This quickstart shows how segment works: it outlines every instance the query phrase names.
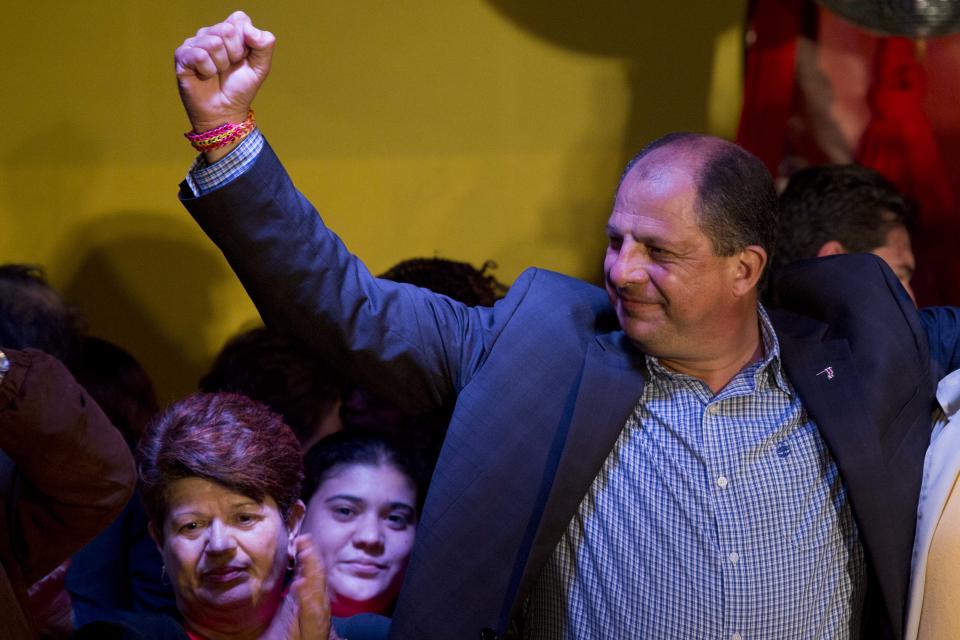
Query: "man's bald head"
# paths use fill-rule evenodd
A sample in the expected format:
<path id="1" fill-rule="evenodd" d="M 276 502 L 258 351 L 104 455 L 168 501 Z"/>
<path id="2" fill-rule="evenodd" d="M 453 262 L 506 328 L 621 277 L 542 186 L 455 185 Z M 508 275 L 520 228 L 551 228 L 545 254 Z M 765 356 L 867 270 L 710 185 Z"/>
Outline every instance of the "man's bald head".
<path id="1" fill-rule="evenodd" d="M 653 177 L 666 166 L 684 165 L 692 172 L 697 191 L 697 208 L 701 230 L 711 241 L 717 255 L 728 256 L 750 245 L 761 246 L 770 254 L 775 246 L 779 212 L 776 193 L 770 173 L 758 158 L 735 144 L 717 137 L 685 132 L 667 134 L 652 142 L 631 159 L 624 170 L 621 181 L 629 174 L 632 179 L 641 181 Z"/>

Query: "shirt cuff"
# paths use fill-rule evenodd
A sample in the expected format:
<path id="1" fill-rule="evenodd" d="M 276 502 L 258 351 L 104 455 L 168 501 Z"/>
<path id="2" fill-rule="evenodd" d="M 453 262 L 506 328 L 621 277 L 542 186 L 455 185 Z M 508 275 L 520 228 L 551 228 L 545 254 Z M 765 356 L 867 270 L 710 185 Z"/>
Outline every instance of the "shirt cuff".
<path id="1" fill-rule="evenodd" d="M 256 161 L 264 145 L 264 138 L 259 129 L 255 127 L 240 143 L 234 150 L 213 164 L 208 164 L 203 154 L 199 155 L 191 166 L 186 178 L 186 182 L 196 197 L 202 196 L 227 184 L 247 171 Z"/>

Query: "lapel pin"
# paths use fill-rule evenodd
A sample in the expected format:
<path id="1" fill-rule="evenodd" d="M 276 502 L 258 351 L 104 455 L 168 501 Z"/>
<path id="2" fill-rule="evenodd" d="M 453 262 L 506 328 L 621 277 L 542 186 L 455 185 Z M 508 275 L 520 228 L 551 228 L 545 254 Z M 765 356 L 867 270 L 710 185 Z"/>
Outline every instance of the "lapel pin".
<path id="1" fill-rule="evenodd" d="M 818 376 L 825 374 L 828 380 L 832 380 L 835 375 L 833 368 L 829 366 L 815 375 Z"/>

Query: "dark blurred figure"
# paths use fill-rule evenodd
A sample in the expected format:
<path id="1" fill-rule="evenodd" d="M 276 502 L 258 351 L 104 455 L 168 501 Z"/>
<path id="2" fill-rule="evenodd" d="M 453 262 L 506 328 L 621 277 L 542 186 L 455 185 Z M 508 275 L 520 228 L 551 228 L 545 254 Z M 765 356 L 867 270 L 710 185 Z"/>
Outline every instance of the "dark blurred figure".
<path id="1" fill-rule="evenodd" d="M 0 619 L 11 624 L 0 628 L 0 637 L 27 637 L 24 625 L 30 625 L 32 631 L 52 635 L 68 633 L 73 623 L 70 599 L 63 586 L 69 556 L 113 520 L 133 490 L 129 475 L 133 463 L 122 439 L 92 399 L 63 366 L 74 366 L 83 333 L 83 320 L 47 282 L 42 267 L 18 264 L 0 265 L 0 344 L 11 353 L 11 367 L 0 404 L 0 493 L 4 515 L 0 516 L 0 556 L 6 576 L 0 579 Z"/>
<path id="2" fill-rule="evenodd" d="M 32 638 L 48 620 L 38 621 L 28 611 L 45 611 L 63 590 L 55 584 L 62 572 L 56 568 L 111 522 L 123 508 L 134 489 L 135 473 L 132 458 L 121 436 L 93 400 L 59 361 L 35 349 L 15 350 L 4 347 L 6 355 L 0 358 L 0 379 L 0 622 L 0 638 Z M 28 599 L 27 587 L 39 582 L 53 572 L 53 578 L 45 581 L 45 587 L 35 591 L 42 601 Z M 5 327 L 16 326 L 4 317 Z"/>
<path id="3" fill-rule="evenodd" d="M 35 348 L 50 354 L 68 366 L 72 364 L 83 333 L 84 323 L 80 314 L 65 303 L 57 291 L 48 284 L 42 267 L 34 265 L 14 264 L 0 265 L 0 345 L 13 349 Z"/>
<path id="4" fill-rule="evenodd" d="M 872 253 L 883 259 L 892 269 L 910 296 L 915 298 L 909 283 L 916 268 L 910 237 L 915 230 L 917 217 L 913 204 L 898 191 L 895 186 L 877 172 L 857 164 L 816 166 L 800 171 L 793 175 L 780 197 L 781 219 L 779 238 L 773 256 L 773 266 L 781 266 L 799 259 L 846 253 Z"/>
<path id="5" fill-rule="evenodd" d="M 161 581 L 162 559 L 148 531 L 148 518 L 138 497 L 129 502 L 121 515 L 88 545 L 73 556 L 66 577 L 66 588 L 71 596 L 76 627 L 96 621 L 111 622 L 143 621 L 143 614 L 177 614 L 172 588 Z M 159 409 L 152 382 L 138 361 L 121 347 L 99 338 L 87 337 L 81 342 L 74 367 L 75 376 L 123 435 L 131 451 L 135 450 L 140 437 Z"/>
<path id="6" fill-rule="evenodd" d="M 284 421 L 294 432 L 305 452 L 321 438 L 341 430 L 340 406 L 346 384 L 342 375 L 334 371 L 297 339 L 277 334 L 265 328 L 258 328 L 237 335 L 228 342 L 217 357 L 211 369 L 199 382 L 199 390 L 206 392 L 235 392 L 261 402 L 283 417 Z"/>
<path id="7" fill-rule="evenodd" d="M 447 296 L 470 306 L 491 306 L 507 292 L 508 287 L 497 280 L 488 271 L 496 268 L 496 263 L 488 259 L 479 270 L 468 263 L 439 258 L 412 258 L 398 263 L 379 276 L 385 279 L 413 284 Z"/>
<path id="8" fill-rule="evenodd" d="M 73 370 L 75 377 L 96 400 L 115 426 L 124 436 L 133 449 L 149 422 L 160 409 L 151 379 L 137 360 L 121 347 L 105 340 L 94 337 L 86 337 L 81 342 Z"/>

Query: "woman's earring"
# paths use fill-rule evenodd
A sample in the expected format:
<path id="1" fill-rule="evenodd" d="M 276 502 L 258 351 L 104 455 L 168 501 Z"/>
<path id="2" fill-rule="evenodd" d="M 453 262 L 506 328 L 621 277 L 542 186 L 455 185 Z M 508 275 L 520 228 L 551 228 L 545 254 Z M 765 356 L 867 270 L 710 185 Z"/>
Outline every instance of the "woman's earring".
<path id="1" fill-rule="evenodd" d="M 290 534 L 288 537 L 288 570 L 294 570 L 297 565 L 297 554 L 296 539 L 294 535 Z"/>
<path id="2" fill-rule="evenodd" d="M 167 574 L 165 564 L 162 564 L 161 567 L 160 581 L 163 586 L 169 586 L 170 582 L 169 578 Z"/>

